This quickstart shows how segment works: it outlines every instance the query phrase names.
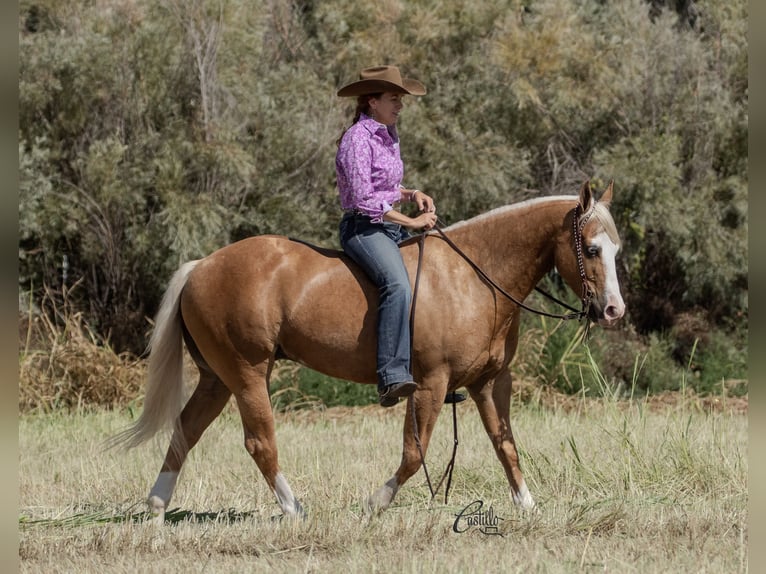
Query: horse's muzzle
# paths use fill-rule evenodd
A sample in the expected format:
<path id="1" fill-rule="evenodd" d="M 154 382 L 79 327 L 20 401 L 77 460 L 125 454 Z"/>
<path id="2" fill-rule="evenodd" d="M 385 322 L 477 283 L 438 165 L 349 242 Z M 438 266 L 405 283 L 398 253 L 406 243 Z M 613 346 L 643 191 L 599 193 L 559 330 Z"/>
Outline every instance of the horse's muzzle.
<path id="1" fill-rule="evenodd" d="M 603 327 L 608 327 L 612 326 L 616 323 L 624 316 L 625 310 L 625 305 L 621 298 L 615 298 L 610 300 L 604 305 L 600 304 L 597 300 L 593 300 L 589 308 L 589 319 Z"/>

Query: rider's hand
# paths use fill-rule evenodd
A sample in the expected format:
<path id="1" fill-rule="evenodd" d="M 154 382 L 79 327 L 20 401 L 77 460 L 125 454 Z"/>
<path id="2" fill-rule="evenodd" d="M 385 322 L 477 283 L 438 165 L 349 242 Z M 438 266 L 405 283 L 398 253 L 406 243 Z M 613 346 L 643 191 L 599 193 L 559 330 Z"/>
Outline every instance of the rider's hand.
<path id="1" fill-rule="evenodd" d="M 427 231 L 431 229 L 436 225 L 437 221 L 437 217 L 435 213 L 431 211 L 427 211 L 422 213 L 413 219 L 413 223 L 412 227 L 416 228 L 420 228 Z"/>
<path id="2" fill-rule="evenodd" d="M 414 200 L 416 203 L 419 211 L 424 212 L 436 212 L 435 207 L 433 199 L 431 197 L 419 190 L 414 191 Z"/>

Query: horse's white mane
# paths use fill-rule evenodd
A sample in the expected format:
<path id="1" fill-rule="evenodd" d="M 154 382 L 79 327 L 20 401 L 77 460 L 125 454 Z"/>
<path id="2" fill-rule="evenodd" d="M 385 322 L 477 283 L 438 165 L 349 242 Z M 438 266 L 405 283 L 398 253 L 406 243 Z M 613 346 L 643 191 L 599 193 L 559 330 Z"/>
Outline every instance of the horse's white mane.
<path id="1" fill-rule="evenodd" d="M 577 195 L 555 195 L 532 198 L 519 202 L 499 207 L 471 218 L 454 223 L 445 229 L 445 231 L 458 229 L 466 225 L 478 224 L 515 211 L 520 211 L 537 204 L 558 202 L 562 201 L 575 202 L 579 199 Z M 603 227 L 605 231 L 612 241 L 619 245 L 620 241 L 616 226 L 606 204 L 596 202 L 593 215 Z"/>
<path id="2" fill-rule="evenodd" d="M 466 220 L 459 221 L 449 226 L 445 230 L 456 229 L 469 224 L 480 223 L 483 221 L 493 219 L 498 216 L 511 212 L 525 209 L 530 206 L 543 203 L 562 201 L 577 201 L 578 196 L 572 195 L 556 195 L 554 196 L 547 196 L 532 198 L 519 202 L 499 207 Z"/>

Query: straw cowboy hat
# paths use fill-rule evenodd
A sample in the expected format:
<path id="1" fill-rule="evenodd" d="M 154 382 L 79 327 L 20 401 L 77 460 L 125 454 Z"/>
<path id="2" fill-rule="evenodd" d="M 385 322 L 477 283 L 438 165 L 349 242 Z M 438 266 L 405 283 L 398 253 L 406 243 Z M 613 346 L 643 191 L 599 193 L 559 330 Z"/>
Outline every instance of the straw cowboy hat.
<path id="1" fill-rule="evenodd" d="M 341 97 L 356 96 L 386 92 L 402 93 L 419 96 L 426 94 L 426 87 L 417 80 L 402 77 L 397 66 L 377 66 L 363 69 L 360 73 L 360 79 L 341 88 L 336 94 Z"/>

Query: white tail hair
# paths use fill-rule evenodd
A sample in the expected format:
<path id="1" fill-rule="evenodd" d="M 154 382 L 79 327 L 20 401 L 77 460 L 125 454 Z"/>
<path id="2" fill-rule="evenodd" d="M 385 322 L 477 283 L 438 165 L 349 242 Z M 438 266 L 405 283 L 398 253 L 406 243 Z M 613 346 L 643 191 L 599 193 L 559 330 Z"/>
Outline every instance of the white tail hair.
<path id="1" fill-rule="evenodd" d="M 200 260 L 193 260 L 182 265 L 174 274 L 163 297 L 155 322 L 149 345 L 148 373 L 143 412 L 134 424 L 108 441 L 110 446 L 122 445 L 126 448 L 133 448 L 149 440 L 161 431 L 174 431 L 171 448 L 178 451 L 184 448 L 184 442 L 180 427 L 179 416 L 183 406 L 184 393 L 183 376 L 183 353 L 182 326 L 180 312 L 180 297 L 189 275 Z"/>

